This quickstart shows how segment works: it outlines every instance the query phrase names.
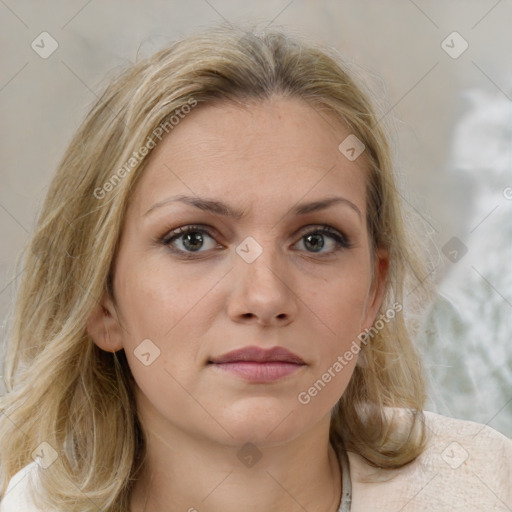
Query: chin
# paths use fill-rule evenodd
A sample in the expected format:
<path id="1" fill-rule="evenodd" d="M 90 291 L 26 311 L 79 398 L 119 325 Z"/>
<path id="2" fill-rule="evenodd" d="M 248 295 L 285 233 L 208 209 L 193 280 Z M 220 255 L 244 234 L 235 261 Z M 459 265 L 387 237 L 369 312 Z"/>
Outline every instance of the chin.
<path id="1" fill-rule="evenodd" d="M 247 443 L 252 443 L 258 446 L 270 446 L 291 441 L 299 436 L 312 427 L 315 422 L 305 411 L 293 404 L 285 405 L 282 401 L 266 399 L 261 397 L 243 401 L 244 403 L 235 404 L 225 410 L 221 423 L 231 435 L 227 440 L 229 444 L 240 445 Z"/>

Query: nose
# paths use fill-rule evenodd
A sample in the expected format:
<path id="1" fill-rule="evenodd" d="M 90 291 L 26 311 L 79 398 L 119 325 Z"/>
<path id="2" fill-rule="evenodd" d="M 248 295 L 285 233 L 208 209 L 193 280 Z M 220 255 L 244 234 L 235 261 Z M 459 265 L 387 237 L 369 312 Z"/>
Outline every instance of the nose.
<path id="1" fill-rule="evenodd" d="M 232 320 L 239 323 L 254 323 L 263 326 L 281 327 L 290 324 L 297 317 L 298 309 L 298 298 L 292 288 L 289 267 L 286 271 L 286 263 L 279 260 L 280 256 L 267 247 L 257 259 L 249 263 L 236 255 L 235 270 L 232 274 L 233 284 L 233 290 L 228 299 L 227 312 Z"/>

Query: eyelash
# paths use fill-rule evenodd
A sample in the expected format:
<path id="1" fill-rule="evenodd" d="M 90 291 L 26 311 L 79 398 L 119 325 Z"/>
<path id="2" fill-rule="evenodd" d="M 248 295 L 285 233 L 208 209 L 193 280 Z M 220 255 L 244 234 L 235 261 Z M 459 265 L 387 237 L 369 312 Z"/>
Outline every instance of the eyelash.
<path id="1" fill-rule="evenodd" d="M 161 244 L 166 246 L 173 252 L 187 259 L 197 258 L 201 253 L 206 251 L 184 251 L 173 246 L 172 242 L 189 233 L 196 233 L 207 234 L 210 238 L 215 239 L 214 235 L 209 229 L 204 226 L 198 225 L 187 225 L 168 232 L 158 240 Z M 328 225 L 321 225 L 318 227 L 302 233 L 297 243 L 305 237 L 305 236 L 315 234 L 325 235 L 334 240 L 336 246 L 333 251 L 325 253 L 316 253 L 313 251 L 305 251 L 320 258 L 329 256 L 339 251 L 349 249 L 353 247 L 352 243 L 346 235 Z"/>

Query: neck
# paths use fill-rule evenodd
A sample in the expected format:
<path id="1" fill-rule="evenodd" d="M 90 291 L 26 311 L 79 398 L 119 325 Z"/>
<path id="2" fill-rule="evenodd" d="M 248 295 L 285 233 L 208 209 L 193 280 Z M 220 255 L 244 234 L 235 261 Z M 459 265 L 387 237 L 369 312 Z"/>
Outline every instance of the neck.
<path id="1" fill-rule="evenodd" d="M 130 503 L 131 512 L 183 511 L 194 512 L 237 512 L 241 509 L 250 512 L 262 511 L 275 512 L 285 510 L 292 512 L 337 512 L 341 497 L 341 475 L 337 457 L 329 441 L 327 416 L 315 428 L 291 441 L 277 445 L 253 447 L 247 445 L 241 453 L 241 446 L 226 445 L 207 439 L 192 436 L 187 432 L 167 427 L 164 432 L 159 424 L 145 425 L 147 453 L 140 477 L 134 485 Z"/>

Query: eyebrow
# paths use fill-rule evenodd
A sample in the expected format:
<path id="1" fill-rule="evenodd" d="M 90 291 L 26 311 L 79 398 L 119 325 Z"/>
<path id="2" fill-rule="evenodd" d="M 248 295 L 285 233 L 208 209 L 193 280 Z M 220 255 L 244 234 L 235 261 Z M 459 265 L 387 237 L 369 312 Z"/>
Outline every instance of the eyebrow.
<path id="1" fill-rule="evenodd" d="M 151 212 L 165 205 L 176 202 L 181 202 L 197 208 L 201 210 L 236 219 L 242 218 L 245 214 L 245 210 L 237 210 L 220 201 L 207 198 L 201 198 L 196 196 L 176 195 L 159 201 L 146 211 L 143 215 L 146 216 Z M 337 204 L 344 204 L 348 206 L 357 213 L 361 220 L 362 216 L 360 209 L 351 201 L 341 196 L 331 196 L 324 199 L 297 205 L 290 211 L 296 215 L 304 215 L 326 209 Z"/>

